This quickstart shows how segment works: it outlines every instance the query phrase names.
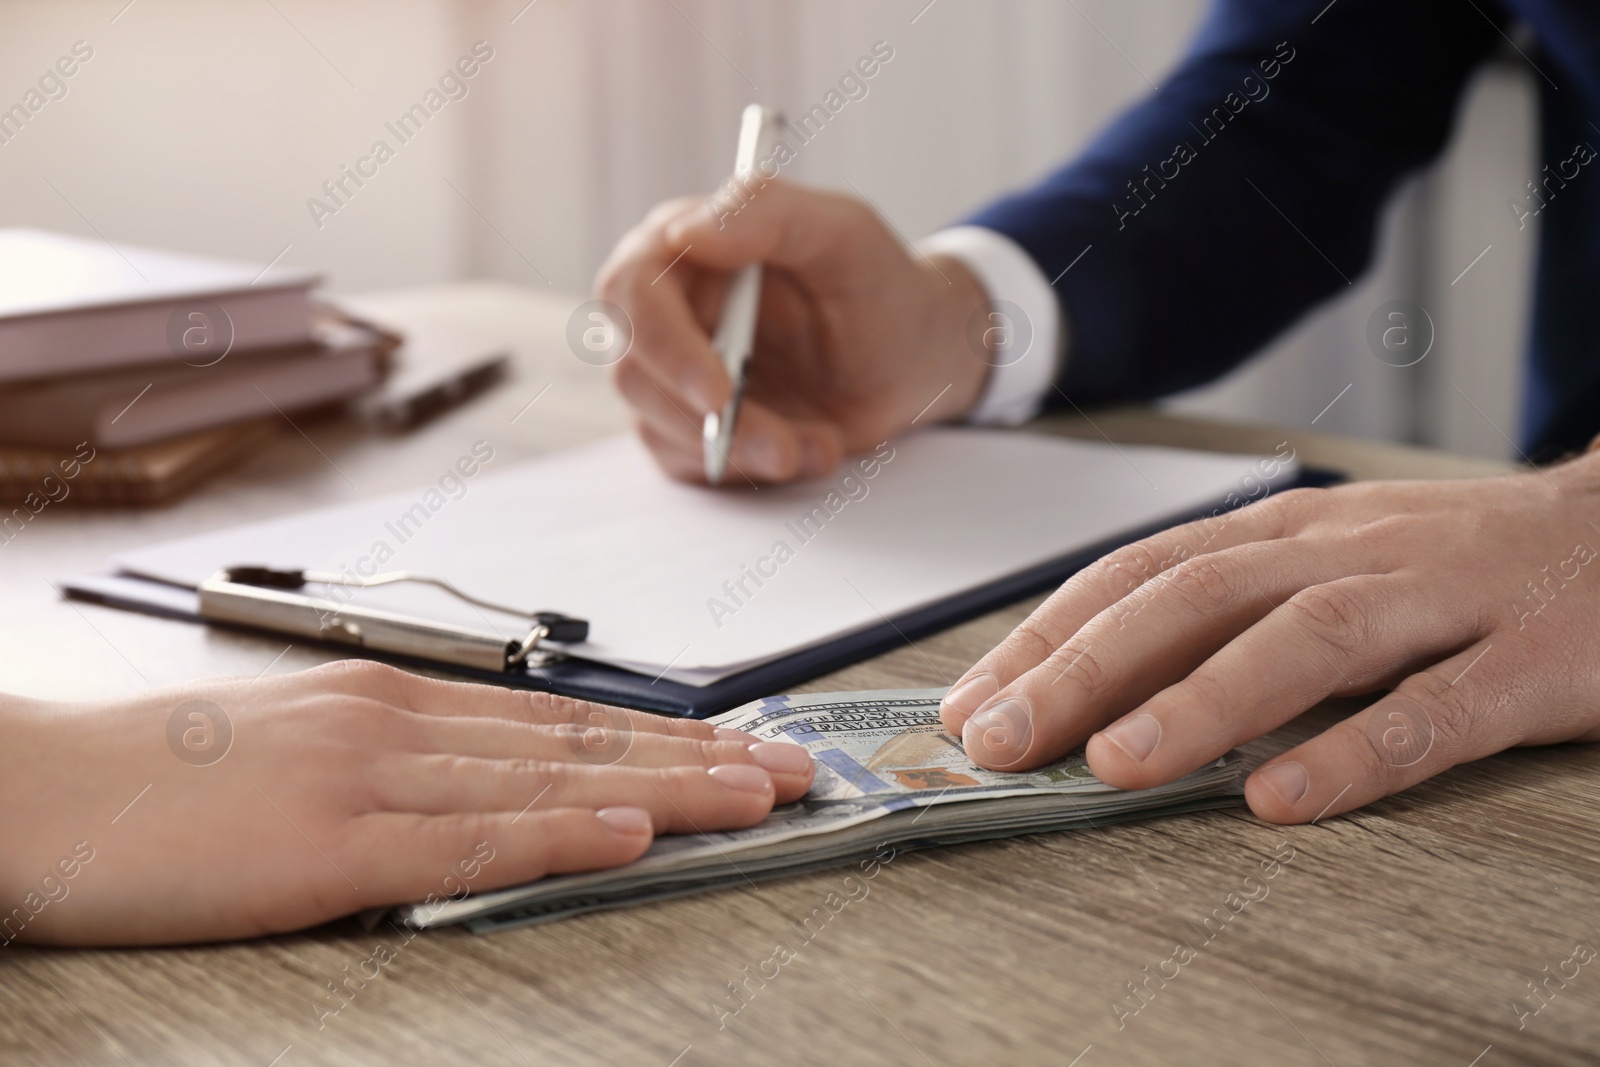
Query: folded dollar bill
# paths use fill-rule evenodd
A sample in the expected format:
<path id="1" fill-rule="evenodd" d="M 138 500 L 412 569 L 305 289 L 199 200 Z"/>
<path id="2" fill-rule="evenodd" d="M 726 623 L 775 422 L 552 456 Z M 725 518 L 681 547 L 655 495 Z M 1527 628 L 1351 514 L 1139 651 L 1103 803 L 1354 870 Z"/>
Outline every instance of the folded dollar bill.
<path id="1" fill-rule="evenodd" d="M 516 887 L 398 909 L 399 919 L 418 929 L 463 922 L 482 932 L 860 862 L 888 845 L 897 851 L 1067 829 L 1240 803 L 1237 761 L 1228 756 L 1167 785 L 1140 791 L 1120 791 L 1096 779 L 1079 752 L 1037 770 L 1018 773 L 995 772 L 975 766 L 938 720 L 942 688 L 767 697 L 709 721 L 772 741 L 786 741 L 807 747 L 817 764 L 814 786 L 801 801 L 776 808 L 762 823 L 739 831 L 660 837 L 640 859 L 617 869 L 553 877 Z"/>

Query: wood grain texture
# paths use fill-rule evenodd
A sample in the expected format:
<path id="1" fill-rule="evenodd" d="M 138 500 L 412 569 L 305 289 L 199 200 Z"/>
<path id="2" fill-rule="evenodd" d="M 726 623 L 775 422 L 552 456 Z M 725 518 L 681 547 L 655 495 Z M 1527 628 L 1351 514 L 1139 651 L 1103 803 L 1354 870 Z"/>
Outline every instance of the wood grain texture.
<path id="1" fill-rule="evenodd" d="M 1400 797 L 1310 827 L 1272 828 L 1239 809 L 898 856 L 835 914 L 824 905 L 830 891 L 846 898 L 842 872 L 827 872 L 495 935 L 367 933 L 349 922 L 253 943 L 147 951 L 0 950 L 0 1064 L 644 1064 L 1141 1064 L 1592 1064 L 1600 1037 L 1600 966 L 1586 966 L 1520 1031 L 1512 998 L 1532 999 L 1525 981 L 1569 958 L 1577 941 L 1600 945 L 1594 910 L 1600 748 L 1577 746 L 1507 753 L 1448 773 Z M 106 554 L 159 537 L 428 481 L 470 441 L 488 435 L 506 461 L 611 431 L 623 424 L 600 373 L 573 360 L 559 341 L 570 303 L 494 286 L 455 286 L 391 297 L 391 306 L 516 341 L 520 370 L 513 384 L 410 440 L 372 441 L 334 423 L 304 427 L 327 461 L 296 433 L 282 436 L 254 463 L 174 510 L 134 515 L 49 514 L 0 552 L 0 587 L 13 610 L 1 625 L 0 689 L 63 697 L 101 696 L 203 674 L 292 670 L 323 656 L 270 641 L 59 603 L 44 579 L 101 565 Z M 1287 437 L 1310 462 L 1343 464 L 1361 476 L 1459 476 L 1493 469 L 1415 450 L 1116 411 L 1052 427 L 1080 435 L 1264 451 Z M 1028 612 L 1030 601 L 812 682 L 811 691 L 947 684 Z M 367 957 L 385 939 L 398 957 L 318 1028 L 326 983 Z M 1171 956 L 1180 939 L 1196 952 L 1120 1026 L 1111 1006 Z M 1249 747 L 1252 760 L 1282 749 L 1350 710 L 1330 703 Z M 782 943 L 798 953 L 733 1013 L 727 983 L 744 981 Z M 1267 893 L 1234 915 L 1223 903 L 1250 875 Z M 1292 859 L 1262 882 L 1259 862 L 1292 851 Z M 797 924 L 820 907 L 828 918 L 808 937 Z M 545 384 L 550 391 L 511 422 Z"/>

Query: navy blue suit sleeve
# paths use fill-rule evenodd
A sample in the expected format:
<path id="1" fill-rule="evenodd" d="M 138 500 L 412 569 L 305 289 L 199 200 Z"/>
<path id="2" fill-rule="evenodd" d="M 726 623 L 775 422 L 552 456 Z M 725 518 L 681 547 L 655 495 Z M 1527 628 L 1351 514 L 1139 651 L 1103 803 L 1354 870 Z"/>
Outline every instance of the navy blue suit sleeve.
<path id="1" fill-rule="evenodd" d="M 1447 139 L 1463 84 L 1500 38 L 1501 11 L 1487 0 L 1382 0 L 1298 0 L 1220 0 L 1210 13 L 1185 60 L 1158 91 L 1115 121 L 1082 156 L 1034 187 L 990 205 L 970 220 L 1018 241 L 1055 283 L 1070 335 L 1070 355 L 1057 388 L 1079 403 L 1152 398 L 1216 378 L 1252 354 L 1317 302 L 1346 286 L 1369 265 L 1382 203 L 1402 174 L 1436 155 Z"/>

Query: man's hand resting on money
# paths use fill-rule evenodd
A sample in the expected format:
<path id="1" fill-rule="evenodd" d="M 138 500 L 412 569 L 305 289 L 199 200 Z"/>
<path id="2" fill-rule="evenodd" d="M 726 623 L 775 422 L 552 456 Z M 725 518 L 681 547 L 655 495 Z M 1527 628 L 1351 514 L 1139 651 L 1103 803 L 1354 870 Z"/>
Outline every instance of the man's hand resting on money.
<path id="1" fill-rule="evenodd" d="M 1494 479 L 1432 483 L 1372 483 L 1284 493 L 1225 516 L 1172 529 L 1118 551 L 1075 576 L 959 681 L 942 704 L 941 718 L 976 763 L 995 769 L 1035 768 L 1084 743 L 1093 773 L 1112 785 L 1138 789 L 1169 781 L 1284 723 L 1326 697 L 1393 689 L 1370 707 L 1257 769 L 1247 782 L 1247 802 L 1265 820 L 1292 824 L 1353 809 L 1453 767 L 1512 746 L 1600 739 L 1600 454 L 1545 470 Z"/>
<path id="2" fill-rule="evenodd" d="M 565 872 L 616 866 L 640 856 L 656 833 L 739 828 L 761 821 L 774 804 L 799 799 L 812 782 L 811 765 L 803 750 L 712 726 L 536 694 L 431 680 L 369 662 L 348 661 L 296 674 L 188 685 L 109 705 L 62 705 L 0 697 L 0 945 L 14 939 L 62 944 L 125 944 L 214 940 L 292 930 L 378 905 L 449 898 Z"/>

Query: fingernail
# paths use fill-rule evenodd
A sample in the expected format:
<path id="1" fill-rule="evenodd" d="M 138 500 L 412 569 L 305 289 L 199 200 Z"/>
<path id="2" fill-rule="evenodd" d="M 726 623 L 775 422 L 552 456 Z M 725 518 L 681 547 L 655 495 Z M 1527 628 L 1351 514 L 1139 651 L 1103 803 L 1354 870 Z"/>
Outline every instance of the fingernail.
<path id="1" fill-rule="evenodd" d="M 972 677 L 962 682 L 946 694 L 942 702 L 944 708 L 963 716 L 970 716 L 987 700 L 994 696 L 998 691 L 998 682 L 994 675 L 986 672 Z"/>
<path id="2" fill-rule="evenodd" d="M 714 732 L 715 739 L 721 741 L 727 741 L 742 742 L 748 744 L 752 743 L 752 735 L 741 731 L 718 727 Z"/>
<path id="3" fill-rule="evenodd" d="M 782 451 L 780 444 L 769 436 L 756 435 L 747 439 L 743 445 L 743 460 L 755 473 L 765 478 L 774 479 L 781 477 Z"/>
<path id="4" fill-rule="evenodd" d="M 808 438 L 802 442 L 801 461 L 801 477 L 809 478 L 818 477 L 828 472 L 829 453 L 823 443 L 814 439 Z"/>
<path id="5" fill-rule="evenodd" d="M 716 212 L 711 202 L 707 201 L 701 209 L 686 214 L 668 223 L 663 231 L 663 237 L 668 246 L 674 247 L 683 245 L 691 232 L 703 228 L 707 223 L 716 219 Z"/>
<path id="6" fill-rule="evenodd" d="M 1272 765 L 1257 772 L 1259 777 L 1278 795 L 1286 805 L 1292 806 L 1298 803 L 1305 795 L 1309 786 L 1308 772 L 1300 762 L 1290 761 Z"/>
<path id="7" fill-rule="evenodd" d="M 762 742 L 751 745 L 748 750 L 755 762 L 771 773 L 800 774 L 811 768 L 812 759 L 808 751 L 799 745 L 777 742 Z"/>
<path id="8" fill-rule="evenodd" d="M 1147 713 L 1141 713 L 1117 722 L 1103 732 L 1103 736 L 1117 746 L 1136 762 L 1144 762 L 1157 746 L 1161 736 L 1161 728 L 1159 722 Z"/>
<path id="9" fill-rule="evenodd" d="M 598 810 L 595 815 L 612 830 L 617 833 L 630 836 L 653 833 L 652 819 L 647 810 L 636 807 L 615 806 Z"/>
<path id="10" fill-rule="evenodd" d="M 705 375 L 690 370 L 681 382 L 686 398 L 699 414 L 703 414 L 717 410 L 718 406 L 714 398 L 714 387 L 712 381 Z"/>
<path id="11" fill-rule="evenodd" d="M 1023 700 L 1007 699 L 973 716 L 963 728 L 963 740 L 969 755 L 986 756 L 991 763 L 1006 764 L 1016 762 L 1029 750 L 1032 738 L 1032 729 L 1028 706 Z"/>
<path id="12" fill-rule="evenodd" d="M 747 764 L 722 764 L 709 769 L 707 773 L 724 786 L 732 789 L 753 793 L 768 793 L 774 789 L 771 777 L 765 769 Z"/>
<path id="13" fill-rule="evenodd" d="M 671 221 L 662 229 L 662 237 L 668 251 L 681 250 L 692 231 L 714 216 L 708 203 L 705 210 L 689 213 Z"/>

